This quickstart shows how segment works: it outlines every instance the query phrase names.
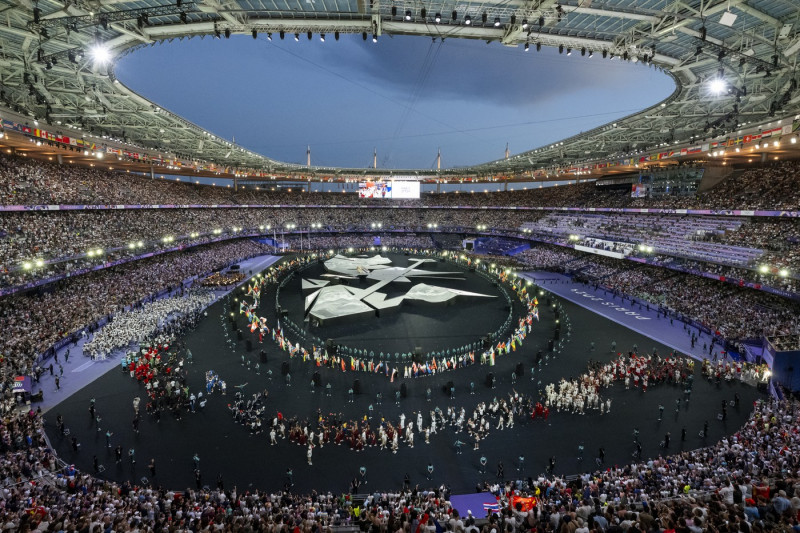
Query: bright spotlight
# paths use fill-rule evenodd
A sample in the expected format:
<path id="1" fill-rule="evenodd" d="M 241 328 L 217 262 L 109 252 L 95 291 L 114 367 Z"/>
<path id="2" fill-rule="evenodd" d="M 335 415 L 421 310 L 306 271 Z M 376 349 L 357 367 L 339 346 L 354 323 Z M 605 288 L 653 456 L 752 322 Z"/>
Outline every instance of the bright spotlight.
<path id="1" fill-rule="evenodd" d="M 719 95 L 723 93 L 727 89 L 727 85 L 724 79 L 718 78 L 713 78 L 709 83 L 709 89 L 711 93 L 715 95 Z"/>
<path id="2" fill-rule="evenodd" d="M 108 48 L 103 45 L 99 44 L 94 46 L 90 49 L 90 54 L 95 63 L 102 64 L 108 63 L 111 59 L 111 54 Z"/>

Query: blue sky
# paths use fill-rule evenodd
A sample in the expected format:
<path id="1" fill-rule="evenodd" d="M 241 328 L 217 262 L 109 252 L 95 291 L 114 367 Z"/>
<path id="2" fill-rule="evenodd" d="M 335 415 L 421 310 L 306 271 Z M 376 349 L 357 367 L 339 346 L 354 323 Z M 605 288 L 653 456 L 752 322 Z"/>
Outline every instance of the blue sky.
<path id="1" fill-rule="evenodd" d="M 271 43 L 263 33 L 256 39 L 241 35 L 219 40 L 210 37 L 179 40 L 140 49 L 118 61 L 116 75 L 123 83 L 162 106 L 215 133 L 245 147 L 281 161 L 305 164 L 307 144 L 311 146 L 313 165 L 356 167 L 371 166 L 373 149 L 377 149 L 379 168 L 434 168 L 437 150 L 441 147 L 443 168 L 470 165 L 502 158 L 507 143 L 512 154 L 538 147 L 617 119 L 666 98 L 675 88 L 669 77 L 648 66 L 581 56 L 579 51 L 560 55 L 556 49 L 510 48 L 497 43 L 448 39 L 444 43 L 426 38 L 382 36 L 377 43 L 352 35 L 342 35 L 338 42 L 329 34 L 323 44 L 315 34 L 310 42 L 303 33 L 297 43 L 291 34 L 282 42 L 275 33 Z"/>

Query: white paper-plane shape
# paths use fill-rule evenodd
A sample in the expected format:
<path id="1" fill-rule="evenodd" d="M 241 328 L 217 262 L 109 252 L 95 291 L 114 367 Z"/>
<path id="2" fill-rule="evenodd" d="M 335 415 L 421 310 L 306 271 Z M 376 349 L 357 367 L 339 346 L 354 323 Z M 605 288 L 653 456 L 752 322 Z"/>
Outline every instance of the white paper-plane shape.
<path id="1" fill-rule="evenodd" d="M 422 301 L 430 303 L 443 303 L 460 296 L 488 298 L 494 298 L 497 296 L 477 293 L 429 285 L 423 283 L 412 287 L 404 297 L 405 299 L 410 300 Z"/>
<path id="2" fill-rule="evenodd" d="M 363 301 L 376 309 L 388 309 L 397 307 L 402 304 L 405 297 L 402 296 L 386 299 L 386 293 L 375 292 L 363 298 Z"/>
<path id="3" fill-rule="evenodd" d="M 459 272 L 434 272 L 420 269 L 416 269 L 405 267 L 390 267 L 370 272 L 366 279 L 379 281 L 390 280 L 400 281 L 399 277 L 419 277 L 442 278 L 448 275 L 455 276 L 464 276 Z M 462 277 L 458 277 L 453 279 L 462 279 Z"/>
<path id="4" fill-rule="evenodd" d="M 335 279 L 359 279 L 355 276 L 348 276 L 335 274 L 325 273 L 327 274 L 322 274 L 321 277 L 323 277 Z"/>
<path id="5" fill-rule="evenodd" d="M 349 258 L 341 255 L 337 255 L 332 258 L 325 261 L 324 266 L 327 271 L 350 276 L 356 276 L 365 274 L 376 269 L 382 269 L 391 264 L 391 259 L 383 257 L 379 255 L 364 258 L 360 257 Z"/>
<path id="6" fill-rule="evenodd" d="M 326 286 L 330 284 L 330 280 L 322 280 L 310 278 L 303 278 L 302 281 L 301 287 L 303 291 L 318 289 Z"/>
<path id="7" fill-rule="evenodd" d="M 311 314 L 321 319 L 325 319 L 358 314 L 372 311 L 371 307 L 361 301 L 360 297 L 349 290 L 351 288 L 338 285 L 336 286 L 326 287 L 317 292 L 316 300 L 311 310 Z"/>
<path id="8" fill-rule="evenodd" d="M 320 294 L 321 290 L 320 290 L 313 292 L 305 297 L 305 301 L 304 312 L 307 313 L 318 296 Z"/>

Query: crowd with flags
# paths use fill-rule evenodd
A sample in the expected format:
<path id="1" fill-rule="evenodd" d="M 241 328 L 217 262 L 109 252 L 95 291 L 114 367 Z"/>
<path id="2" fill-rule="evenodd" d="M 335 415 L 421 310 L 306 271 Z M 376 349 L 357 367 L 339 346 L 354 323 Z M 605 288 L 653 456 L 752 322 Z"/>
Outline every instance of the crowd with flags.
<path id="1" fill-rule="evenodd" d="M 303 258 L 272 267 L 248 286 L 245 294 L 250 300 L 243 297 L 239 303 L 239 313 L 247 319 L 251 334 L 257 334 L 260 343 L 267 336 L 271 336 L 273 342 L 292 358 L 297 357 L 318 367 L 324 367 L 345 372 L 365 372 L 384 375 L 392 382 L 402 377 L 406 379 L 423 377 L 476 364 L 494 366 L 498 357 L 511 354 L 521 347 L 527 335 L 531 333 L 534 322 L 539 320 L 538 297 L 529 293 L 530 283 L 512 276 L 506 270 L 498 270 L 496 274 L 499 280 L 507 284 L 512 289 L 526 309 L 526 314 L 517 320 L 515 328 L 504 338 L 484 349 L 474 348 L 459 354 L 435 355 L 429 360 L 422 362 L 410 361 L 406 364 L 395 364 L 364 355 L 344 355 L 339 352 L 331 353 L 325 347 L 313 345 L 308 349 L 297 341 L 291 341 L 278 319 L 271 329 L 266 318 L 257 314 L 264 285 L 277 283 L 284 275 L 308 261 Z"/>

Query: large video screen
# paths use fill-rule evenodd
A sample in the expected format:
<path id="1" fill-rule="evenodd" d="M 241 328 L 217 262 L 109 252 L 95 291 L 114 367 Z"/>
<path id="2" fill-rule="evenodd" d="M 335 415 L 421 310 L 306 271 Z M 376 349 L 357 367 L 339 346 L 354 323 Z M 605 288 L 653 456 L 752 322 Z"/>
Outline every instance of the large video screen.
<path id="1" fill-rule="evenodd" d="M 420 183 L 417 181 L 392 181 L 387 182 L 383 181 L 368 181 L 359 183 L 359 198 L 400 199 L 420 199 Z"/>
<path id="2" fill-rule="evenodd" d="M 392 188 L 391 184 L 386 182 L 368 181 L 366 182 L 359 183 L 359 198 L 391 198 Z"/>
<path id="3" fill-rule="evenodd" d="M 417 181 L 392 181 L 391 189 L 391 198 L 396 199 L 420 199 L 420 183 Z"/>

